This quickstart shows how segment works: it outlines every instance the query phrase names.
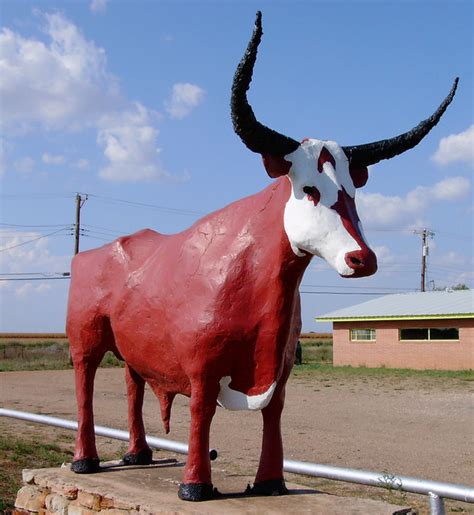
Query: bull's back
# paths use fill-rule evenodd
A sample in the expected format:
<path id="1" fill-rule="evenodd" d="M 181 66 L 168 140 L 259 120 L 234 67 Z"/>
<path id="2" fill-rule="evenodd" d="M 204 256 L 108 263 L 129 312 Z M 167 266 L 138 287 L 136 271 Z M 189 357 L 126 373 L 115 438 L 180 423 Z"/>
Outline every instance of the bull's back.
<path id="1" fill-rule="evenodd" d="M 115 298 L 120 296 L 125 284 L 127 277 L 142 266 L 154 251 L 166 237 L 152 230 L 145 229 L 131 235 L 122 237 L 102 247 L 81 253 L 74 257 L 72 262 L 71 281 L 69 295 L 67 321 L 67 329 L 68 335 L 74 326 L 87 324 L 88 319 L 92 318 L 110 317 L 111 305 Z"/>

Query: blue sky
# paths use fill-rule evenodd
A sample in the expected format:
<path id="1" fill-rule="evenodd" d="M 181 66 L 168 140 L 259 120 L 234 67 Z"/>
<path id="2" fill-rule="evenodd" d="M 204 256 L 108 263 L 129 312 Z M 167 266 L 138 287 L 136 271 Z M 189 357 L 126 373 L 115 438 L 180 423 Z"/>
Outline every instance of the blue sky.
<path id="1" fill-rule="evenodd" d="M 334 140 L 345 146 L 397 136 L 431 114 L 448 92 L 455 76 L 461 77 L 457 95 L 441 121 L 417 148 L 399 157 L 371 167 L 369 184 L 358 192 L 357 205 L 369 242 L 379 257 L 379 272 L 371 278 L 343 280 L 321 260 L 314 258 L 302 281 L 303 327 L 305 331 L 325 331 L 331 326 L 313 322 L 316 315 L 373 298 L 370 294 L 417 290 L 420 282 L 421 239 L 412 232 L 425 227 L 436 233 L 430 244 L 428 279 L 438 287 L 464 282 L 473 288 L 473 210 L 472 173 L 474 165 L 472 1 L 437 1 L 234 1 L 18 1 L 1 1 L 0 72 L 1 128 L 0 151 L 0 267 L 1 331 L 63 331 L 69 280 L 51 278 L 68 271 L 74 247 L 72 232 L 76 192 L 90 194 L 81 211 L 84 234 L 81 238 L 81 250 L 93 248 L 122 235 L 148 226 L 165 234 L 183 230 L 204 214 L 264 188 L 270 182 L 257 155 L 247 150 L 232 130 L 229 108 L 230 86 L 235 68 L 251 35 L 256 9 L 262 9 L 264 33 L 249 97 L 259 121 L 298 140 L 307 137 Z M 13 280 L 48 277 L 46 281 Z"/>

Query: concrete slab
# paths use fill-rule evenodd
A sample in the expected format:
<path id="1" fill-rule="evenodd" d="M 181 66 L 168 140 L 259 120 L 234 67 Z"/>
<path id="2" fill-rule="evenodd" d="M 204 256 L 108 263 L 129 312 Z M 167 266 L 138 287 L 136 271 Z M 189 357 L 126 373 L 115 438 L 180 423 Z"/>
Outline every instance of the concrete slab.
<path id="1" fill-rule="evenodd" d="M 183 502 L 177 498 L 177 490 L 181 479 L 184 462 L 173 459 L 156 460 L 150 466 L 121 466 L 119 462 L 110 462 L 102 465 L 102 472 L 91 475 L 77 475 L 70 471 L 69 467 L 25 470 L 23 474 L 24 481 L 43 492 L 47 491 L 49 503 L 58 502 L 57 497 L 68 499 L 70 513 L 88 513 L 106 510 L 110 514 L 112 510 L 116 513 L 191 514 L 189 513 L 266 514 L 310 513 L 329 515 L 389 515 L 407 513 L 406 508 L 374 500 L 343 497 L 329 495 L 307 487 L 292 483 L 286 483 L 291 495 L 272 497 L 260 497 L 246 496 L 242 493 L 253 478 L 241 475 L 230 474 L 216 468 L 213 469 L 213 482 L 223 496 L 215 500 L 198 503 Z"/>

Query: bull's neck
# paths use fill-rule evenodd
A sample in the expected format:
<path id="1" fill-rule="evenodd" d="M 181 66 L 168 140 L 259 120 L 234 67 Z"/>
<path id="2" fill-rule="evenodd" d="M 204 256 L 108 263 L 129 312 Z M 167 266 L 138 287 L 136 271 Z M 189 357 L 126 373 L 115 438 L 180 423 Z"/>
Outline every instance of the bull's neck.
<path id="1" fill-rule="evenodd" d="M 269 242 L 265 252 L 269 255 L 270 261 L 275 254 L 279 254 L 280 272 L 284 280 L 296 281 L 298 286 L 303 274 L 311 260 L 312 256 L 308 254 L 304 256 L 297 256 L 293 250 L 284 227 L 284 214 L 286 205 L 291 194 L 291 183 L 286 175 L 274 181 L 275 182 L 260 193 L 266 198 L 266 208 L 269 212 L 268 220 L 269 224 L 265 241 Z"/>
<path id="2" fill-rule="evenodd" d="M 232 235 L 237 247 L 243 249 L 246 245 L 240 245 L 240 241 L 249 242 L 255 260 L 268 271 L 272 270 L 272 275 L 285 282 L 289 281 L 298 286 L 302 276 L 311 259 L 310 255 L 301 257 L 296 255 L 292 249 L 284 227 L 284 214 L 286 204 L 291 194 L 291 184 L 288 178 L 284 176 L 272 182 L 267 188 L 255 194 L 237 201 L 220 210 L 205 217 L 200 223 L 216 224 L 223 229 L 228 235 Z"/>

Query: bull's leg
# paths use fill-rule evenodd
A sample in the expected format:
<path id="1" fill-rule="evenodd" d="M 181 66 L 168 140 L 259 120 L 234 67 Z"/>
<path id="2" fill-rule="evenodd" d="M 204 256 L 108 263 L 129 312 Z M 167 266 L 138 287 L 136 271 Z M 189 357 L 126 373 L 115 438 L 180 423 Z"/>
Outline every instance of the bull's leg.
<path id="1" fill-rule="evenodd" d="M 97 368 L 103 356 L 103 352 L 79 355 L 73 352 L 73 360 L 75 371 L 76 391 L 76 395 L 78 411 L 78 426 L 74 456 L 74 460 L 72 464 L 72 470 L 77 473 L 93 473 L 99 471 L 99 459 L 96 448 L 95 441 L 93 409 L 93 398 L 94 380 Z"/>
<path id="2" fill-rule="evenodd" d="M 142 414 L 142 409 L 144 396 L 145 382 L 143 378 L 139 374 L 126 363 L 126 378 L 128 406 L 128 420 L 130 437 L 128 450 L 123 459 L 124 463 L 128 465 L 144 465 L 152 463 L 152 451 L 148 445 L 145 438 L 145 432 Z"/>
<path id="3" fill-rule="evenodd" d="M 284 404 L 286 380 L 280 381 L 268 406 L 262 410 L 263 422 L 263 430 L 262 447 L 260 461 L 254 485 L 250 492 L 259 495 L 282 495 L 288 493 L 283 476 L 283 448 L 281 432 L 281 416 Z"/>
<path id="4" fill-rule="evenodd" d="M 211 468 L 209 452 L 209 440 L 210 426 L 216 409 L 216 405 L 219 388 L 219 382 L 211 384 L 207 383 L 191 384 L 191 391 L 190 407 L 191 417 L 188 458 L 186 464 L 183 481 L 179 488 L 178 495 L 180 499 L 190 501 L 202 501 L 211 499 L 213 495 L 213 487 L 211 477 Z"/>

